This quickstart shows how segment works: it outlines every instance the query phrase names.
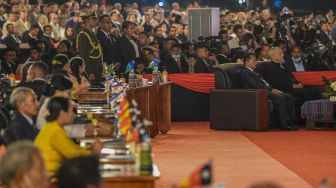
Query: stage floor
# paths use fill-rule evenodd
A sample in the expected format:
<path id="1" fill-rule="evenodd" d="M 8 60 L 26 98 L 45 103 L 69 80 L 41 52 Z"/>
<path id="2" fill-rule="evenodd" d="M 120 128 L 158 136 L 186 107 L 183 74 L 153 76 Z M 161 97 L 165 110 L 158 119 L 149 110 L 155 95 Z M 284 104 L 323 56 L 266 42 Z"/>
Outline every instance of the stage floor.
<path id="1" fill-rule="evenodd" d="M 318 187 L 319 181 L 328 176 L 332 184 L 334 184 L 336 177 L 336 131 L 312 131 L 282 132 L 278 131 L 262 132 L 236 132 L 218 131 L 210 130 L 207 122 L 201 123 L 172 123 L 172 129 L 168 135 L 158 135 L 153 141 L 154 160 L 161 172 L 161 179 L 157 182 L 156 187 L 170 187 L 174 184 L 178 184 L 181 180 L 189 175 L 192 170 L 211 159 L 213 160 L 214 172 L 214 180 L 215 184 L 222 184 L 230 188 L 242 188 L 247 187 L 253 183 L 267 180 L 278 183 L 284 187 L 298 187 L 303 188 L 314 187 Z M 333 144 L 326 143 L 322 143 L 330 146 L 323 146 L 320 152 L 321 156 L 317 153 L 309 153 L 318 150 L 318 144 L 314 140 L 318 142 L 324 142 L 326 134 L 332 137 Z M 330 171 L 325 171 L 325 165 L 328 165 Z M 316 157 L 317 161 L 306 156 Z M 308 141 L 307 136 L 312 139 Z M 296 142 L 300 144 L 295 146 Z M 302 160 L 298 157 L 302 156 Z"/>

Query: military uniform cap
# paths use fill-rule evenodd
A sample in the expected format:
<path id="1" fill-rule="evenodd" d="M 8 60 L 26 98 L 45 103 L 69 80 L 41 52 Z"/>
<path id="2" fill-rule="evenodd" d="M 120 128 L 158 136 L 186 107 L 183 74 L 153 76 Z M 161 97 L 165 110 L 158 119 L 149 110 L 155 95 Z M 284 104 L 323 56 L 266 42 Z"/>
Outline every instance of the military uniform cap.
<path id="1" fill-rule="evenodd" d="M 83 12 L 85 13 L 81 13 L 80 15 L 83 20 L 84 22 L 84 20 L 93 19 L 97 19 L 97 15 L 96 17 L 95 13 L 91 12 Z"/>

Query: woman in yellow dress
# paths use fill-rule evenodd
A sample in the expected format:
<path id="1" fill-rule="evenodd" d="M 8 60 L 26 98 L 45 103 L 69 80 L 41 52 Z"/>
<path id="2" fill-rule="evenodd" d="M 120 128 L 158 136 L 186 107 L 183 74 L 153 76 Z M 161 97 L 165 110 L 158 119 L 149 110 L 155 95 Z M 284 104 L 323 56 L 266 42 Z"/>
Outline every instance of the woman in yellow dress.
<path id="1" fill-rule="evenodd" d="M 51 183 L 57 181 L 54 177 L 62 163 L 66 159 L 84 155 L 99 154 L 102 148 L 102 143 L 99 141 L 94 142 L 90 150 L 81 147 L 76 144 L 68 137 L 66 132 L 63 127 L 72 123 L 74 118 L 73 110 L 73 106 L 69 99 L 62 97 L 53 97 L 49 102 L 47 106 L 48 111 L 51 112 L 47 117 L 47 123 L 43 127 L 39 133 L 35 140 L 35 145 L 40 149 L 48 171 L 49 171 Z"/>

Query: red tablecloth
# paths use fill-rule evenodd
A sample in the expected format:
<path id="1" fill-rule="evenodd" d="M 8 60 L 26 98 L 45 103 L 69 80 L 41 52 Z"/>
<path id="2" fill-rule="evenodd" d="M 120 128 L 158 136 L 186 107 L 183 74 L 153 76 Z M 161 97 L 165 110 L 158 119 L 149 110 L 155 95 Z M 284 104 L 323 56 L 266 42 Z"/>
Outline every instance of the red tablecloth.
<path id="1" fill-rule="evenodd" d="M 169 74 L 168 79 L 178 85 L 190 90 L 202 93 L 209 93 L 210 91 L 211 90 L 215 88 L 215 81 L 214 74 L 212 73 L 205 73 L 203 74 Z M 322 76 L 325 76 L 327 79 L 332 80 L 336 80 L 336 71 L 327 71 L 325 72 L 300 72 L 294 73 L 294 75 L 298 81 L 304 85 L 321 85 L 323 84 L 322 80 Z M 146 75 L 143 77 L 150 79 L 152 75 Z"/>
<path id="2" fill-rule="evenodd" d="M 210 93 L 210 90 L 214 89 L 215 87 L 214 73 L 195 73 L 193 74 L 169 74 L 168 76 L 168 80 L 171 81 L 180 86 L 190 90 L 202 93 Z M 151 79 L 151 75 L 145 73 L 144 78 Z"/>
<path id="3" fill-rule="evenodd" d="M 322 80 L 322 76 L 324 76 L 329 80 L 336 80 L 336 71 L 327 71 L 323 72 L 295 72 L 293 73 L 295 77 L 298 81 L 304 85 L 321 85 L 323 84 Z"/>

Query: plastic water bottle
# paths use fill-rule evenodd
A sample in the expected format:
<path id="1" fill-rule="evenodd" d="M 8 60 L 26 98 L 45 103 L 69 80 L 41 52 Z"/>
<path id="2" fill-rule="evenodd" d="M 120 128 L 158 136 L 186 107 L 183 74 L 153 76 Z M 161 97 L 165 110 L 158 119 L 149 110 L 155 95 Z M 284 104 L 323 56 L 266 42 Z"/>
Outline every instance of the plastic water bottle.
<path id="1" fill-rule="evenodd" d="M 154 61 L 154 68 L 152 74 L 152 79 L 153 85 L 155 85 L 159 84 L 159 76 L 158 65 L 158 61 L 156 58 Z"/>
<path id="2" fill-rule="evenodd" d="M 152 159 L 151 152 L 151 146 L 149 142 L 143 142 L 145 143 L 141 143 L 140 160 L 140 175 L 143 176 L 148 176 L 152 175 L 153 169 Z"/>
<path id="3" fill-rule="evenodd" d="M 132 61 L 131 61 L 128 63 L 130 67 L 129 79 L 128 82 L 129 87 L 136 87 L 136 78 L 137 76 L 134 71 L 134 67 L 135 65 L 133 64 L 136 64 Z"/>

